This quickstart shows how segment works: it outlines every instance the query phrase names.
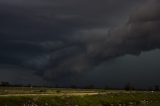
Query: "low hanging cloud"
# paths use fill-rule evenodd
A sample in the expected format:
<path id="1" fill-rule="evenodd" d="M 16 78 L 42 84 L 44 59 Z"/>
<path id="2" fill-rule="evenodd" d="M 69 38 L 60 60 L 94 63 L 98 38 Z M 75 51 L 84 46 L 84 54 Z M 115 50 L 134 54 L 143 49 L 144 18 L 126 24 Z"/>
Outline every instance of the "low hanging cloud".
<path id="1" fill-rule="evenodd" d="M 139 8 L 134 14 L 130 15 L 130 16 L 127 22 L 119 27 L 117 27 L 110 29 L 96 29 L 84 31 L 80 31 L 82 32 L 79 34 L 83 36 L 76 39 L 80 39 L 82 38 L 81 42 L 85 43 L 86 49 L 89 56 L 98 57 L 98 58 L 107 59 L 128 54 L 138 55 L 139 54 L 144 51 L 147 51 L 153 49 L 159 48 L 159 42 L 160 36 L 159 38 L 160 33 L 159 29 L 160 25 L 160 7 L 159 9 L 160 4 L 158 0 L 153 0 L 155 1 L 150 1 L 146 4 Z"/>
<path id="2" fill-rule="evenodd" d="M 110 29 L 106 28 L 86 30 L 79 31 L 74 34 L 75 41 L 79 42 L 80 44 L 78 45 L 82 46 L 83 50 L 78 53 L 77 52 L 75 56 L 70 56 L 65 59 L 61 61 L 56 72 L 61 72 L 62 70 L 62 73 L 66 71 L 76 73 L 83 71 L 91 70 L 94 66 L 99 64 L 110 59 L 111 59 L 128 54 L 137 55 L 141 54 L 141 52 L 156 49 L 160 47 L 160 36 L 159 38 L 160 33 L 159 29 L 160 25 L 160 8 L 160 4 L 158 0 L 154 0 L 156 1 L 150 1 L 144 5 L 139 8 L 134 13 L 130 15 L 128 21 L 122 25 L 118 27 L 112 28 Z M 52 69 L 45 72 L 48 72 L 55 73 Z M 51 79 L 52 77 L 53 79 L 52 74 L 46 74 L 49 75 Z"/>
<path id="3" fill-rule="evenodd" d="M 148 0 L 148 2 L 145 2 L 142 0 L 137 1 L 123 0 L 121 2 L 116 0 L 100 0 L 97 6 L 97 1 L 92 1 L 92 5 L 90 0 L 81 1 L 79 0 L 75 2 L 72 0 L 67 1 L 60 0 L 64 2 L 62 3 L 55 1 L 46 1 L 40 0 L 39 4 L 35 4 L 37 0 L 33 2 L 29 0 L 26 4 L 17 0 L 13 3 L 9 0 L 5 1 L 4 0 L 0 2 L 0 3 L 8 6 L 6 7 L 2 7 L 1 14 L 0 22 L 2 23 L 0 30 L 0 42 L 0 50 L 2 51 L 0 54 L 0 64 L 14 65 L 32 70 L 32 73 L 48 81 L 58 81 L 63 82 L 69 80 L 81 74 L 91 70 L 96 66 L 103 62 L 117 57 L 127 55 L 125 54 L 139 55 L 141 52 L 156 49 L 160 47 L 160 29 L 159 31 L 160 23 L 160 2 L 157 0 Z M 134 11 L 130 8 L 139 3 L 140 2 L 145 3 Z M 41 7 L 45 5 L 46 9 Z M 124 13 L 119 15 L 119 12 Z M 118 9 L 123 6 L 124 8 Z M 113 8 L 113 4 L 116 8 Z M 28 8 L 29 5 L 32 8 Z M 42 5 L 44 1 L 44 5 Z"/>

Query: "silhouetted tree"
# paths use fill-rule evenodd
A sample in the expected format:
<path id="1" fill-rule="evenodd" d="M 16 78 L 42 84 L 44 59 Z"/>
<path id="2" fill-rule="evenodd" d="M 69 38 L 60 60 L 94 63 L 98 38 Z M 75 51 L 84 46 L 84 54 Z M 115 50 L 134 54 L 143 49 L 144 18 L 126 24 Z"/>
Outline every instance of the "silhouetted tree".
<path id="1" fill-rule="evenodd" d="M 10 83 L 8 82 L 4 82 L 2 81 L 0 85 L 3 86 L 10 86 Z"/>
<path id="2" fill-rule="evenodd" d="M 108 88 L 110 87 L 106 85 L 104 88 L 106 90 L 110 89 Z"/>
<path id="3" fill-rule="evenodd" d="M 88 85 L 83 88 L 87 89 L 94 89 L 95 87 L 95 86 L 91 84 L 92 85 Z"/>
<path id="4" fill-rule="evenodd" d="M 154 90 L 153 87 L 148 87 L 148 91 L 153 91 Z"/>
<path id="5" fill-rule="evenodd" d="M 75 85 L 72 85 L 68 88 L 73 88 L 74 89 L 79 88 Z"/>
<path id="6" fill-rule="evenodd" d="M 55 88 L 59 88 L 59 85 L 57 84 L 56 83 Z"/>
<path id="7" fill-rule="evenodd" d="M 129 91 L 130 90 L 134 90 L 135 88 L 129 83 L 127 83 L 124 88 L 125 90 Z"/>
<path id="8" fill-rule="evenodd" d="M 160 90 L 158 85 L 155 85 L 154 89 L 155 91 L 159 91 Z"/>

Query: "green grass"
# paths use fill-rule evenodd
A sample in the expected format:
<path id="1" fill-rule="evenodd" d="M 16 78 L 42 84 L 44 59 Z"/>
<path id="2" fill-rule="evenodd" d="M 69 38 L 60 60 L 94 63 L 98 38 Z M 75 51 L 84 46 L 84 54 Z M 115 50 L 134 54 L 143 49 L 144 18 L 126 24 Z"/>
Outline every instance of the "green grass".
<path id="1" fill-rule="evenodd" d="M 0 106 L 118 106 L 123 105 L 128 106 L 132 104 L 133 105 L 142 104 L 146 104 L 154 102 L 159 102 L 160 104 L 160 92 L 139 91 L 131 91 L 133 92 L 127 91 L 117 91 L 103 90 L 99 90 L 93 89 L 95 90 L 77 89 L 61 89 L 35 88 L 29 89 L 31 88 L 24 88 L 26 89 L 18 88 L 4 88 L 2 89 L 4 90 L 0 89 L 2 91 L 1 93 L 5 90 L 7 91 L 6 94 L 1 95 L 0 98 Z M 68 93 L 74 93 L 93 92 L 98 92 L 98 94 L 96 95 L 79 95 L 75 96 L 71 95 L 65 95 L 66 91 Z M 37 94 L 37 95 L 31 96 L 32 95 L 23 96 L 23 94 L 28 94 L 26 93 L 31 94 Z M 12 94 L 22 94 L 21 96 L 13 95 L 8 95 L 8 96 L 6 95 L 11 93 Z M 56 95 L 39 95 L 40 93 L 45 94 L 58 94 Z M 59 93 L 64 94 L 62 95 L 58 96 Z M 58 89 L 61 92 L 57 92 Z M 17 90 L 17 89 L 21 89 L 22 90 Z M 42 90 L 42 92 L 39 91 Z"/>
<path id="2" fill-rule="evenodd" d="M 28 105 L 30 106 L 34 105 L 41 106 L 77 106 L 75 105 L 82 106 L 109 106 L 112 104 L 116 106 L 120 105 L 118 104 L 123 104 L 128 105 L 132 103 L 133 104 L 139 104 L 144 102 L 142 101 L 149 101 L 145 103 L 147 103 L 155 101 L 160 101 L 160 94 L 158 93 L 117 93 L 119 94 L 112 93 L 114 94 L 110 93 L 112 94 L 102 94 L 89 96 L 85 95 L 87 96 L 5 96 L 1 96 L 0 99 L 0 106 L 24 106 L 24 104 L 28 106 Z"/>

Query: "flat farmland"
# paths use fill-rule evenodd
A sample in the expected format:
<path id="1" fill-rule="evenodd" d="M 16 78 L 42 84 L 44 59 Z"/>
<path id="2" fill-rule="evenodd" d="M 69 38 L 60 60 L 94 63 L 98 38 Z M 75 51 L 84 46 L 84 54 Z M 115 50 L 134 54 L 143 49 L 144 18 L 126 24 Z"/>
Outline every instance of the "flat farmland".
<path id="1" fill-rule="evenodd" d="M 80 89 L 60 88 L 53 88 L 33 87 L 1 87 L 0 90 L 0 106 L 138 106 L 140 105 L 151 106 L 150 104 L 156 103 L 157 104 L 153 106 L 159 106 L 160 100 L 160 92 L 150 91 L 133 91 L 117 90 L 113 90 L 93 89 Z"/>

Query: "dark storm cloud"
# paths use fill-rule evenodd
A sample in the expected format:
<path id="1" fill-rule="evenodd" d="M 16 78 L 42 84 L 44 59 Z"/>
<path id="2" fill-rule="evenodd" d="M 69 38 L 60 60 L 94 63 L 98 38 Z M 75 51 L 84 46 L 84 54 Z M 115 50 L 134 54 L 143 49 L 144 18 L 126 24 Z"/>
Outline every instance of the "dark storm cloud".
<path id="1" fill-rule="evenodd" d="M 98 57 L 103 59 L 105 58 L 106 59 L 111 57 L 115 57 L 120 55 L 131 54 L 140 54 L 141 51 L 145 51 L 157 48 L 159 48 L 159 33 L 160 35 L 159 29 L 160 23 L 160 19 L 159 15 L 160 11 L 159 5 L 160 5 L 159 1 L 154 0 L 156 1 L 152 1 L 141 7 L 132 15 L 129 18 L 128 22 L 123 25 L 107 30 L 102 29 L 98 29 L 83 31 L 79 34 L 81 34 L 84 36 L 76 38 L 78 39 L 82 38 L 82 42 L 86 43 L 87 51 L 88 53 L 93 55 L 93 57 Z"/>
<path id="2" fill-rule="evenodd" d="M 119 13 L 124 14 L 129 11 L 125 9 L 135 3 L 127 0 L 124 0 L 120 2 L 116 0 L 100 0 L 98 3 L 96 0 L 92 1 L 88 0 L 83 1 L 77 0 L 76 1 L 72 0 L 68 0 L 68 1 L 63 0 L 55 1 L 57 0 L 50 1 L 46 1 L 40 0 L 37 2 L 38 0 L 28 0 L 30 1 L 22 0 L 12 0 L 14 1 L 9 0 L 3 1 L 5 0 L 1 1 L 1 22 L 3 26 L 0 31 L 4 33 L 4 34 L 9 33 L 9 35 L 13 34 L 13 38 L 18 37 L 15 39 L 29 39 L 33 38 L 34 40 L 37 39 L 51 39 L 52 37 L 52 40 L 61 35 L 61 39 L 63 34 L 64 35 L 63 37 L 67 36 L 67 37 L 77 30 L 89 28 L 102 27 L 108 27 L 108 26 L 116 24 L 117 16 L 118 16 L 119 20 L 122 20 L 123 15 L 118 15 Z M 124 4 L 125 1 L 127 5 Z M 113 8 L 113 7 L 117 7 L 118 8 Z M 41 4 L 44 3 L 44 5 Z M 31 36 L 33 37 L 28 37 Z"/>
<path id="3" fill-rule="evenodd" d="M 110 59 L 127 54 L 138 54 L 142 51 L 145 51 L 157 48 L 159 48 L 159 35 L 160 33 L 158 29 L 160 25 L 159 21 L 160 17 L 159 16 L 160 10 L 159 6 L 160 4 L 158 0 L 153 1 L 149 0 L 149 4 L 144 0 L 137 0 L 133 1 L 127 0 L 98 0 L 100 1 L 94 0 L 46 0 L 48 1 L 40 0 L 1 0 L 0 3 L 0 42 L 0 64 L 14 65 L 28 69 L 31 69 L 34 74 L 39 76 L 47 80 L 62 81 L 62 82 L 70 77 L 73 78 L 82 73 L 86 71 L 92 70 L 93 67 L 107 60 Z M 136 11 L 134 10 L 139 7 Z"/>
<path id="4" fill-rule="evenodd" d="M 122 88 L 129 82 L 136 87 L 147 88 L 150 86 L 153 86 L 160 83 L 159 77 L 160 73 L 159 71 L 160 67 L 159 68 L 160 58 L 160 50 L 156 50 L 158 49 L 152 51 L 146 52 L 142 52 L 140 56 L 128 55 L 124 56 L 114 59 L 107 61 L 93 69 L 92 71 L 88 71 L 83 77 L 83 80 L 80 82 L 83 84 L 96 84 L 100 86 L 106 86 L 106 85 L 110 87 L 120 87 Z"/>

